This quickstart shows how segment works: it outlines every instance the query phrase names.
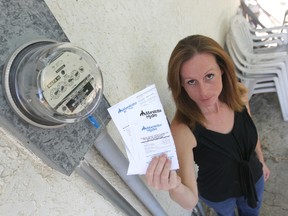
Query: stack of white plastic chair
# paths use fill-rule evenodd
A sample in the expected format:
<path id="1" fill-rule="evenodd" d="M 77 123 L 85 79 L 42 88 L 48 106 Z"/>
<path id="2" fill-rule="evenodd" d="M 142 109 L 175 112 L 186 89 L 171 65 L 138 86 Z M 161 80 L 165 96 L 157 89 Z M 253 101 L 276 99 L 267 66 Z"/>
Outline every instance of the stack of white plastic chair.
<path id="1" fill-rule="evenodd" d="M 260 46 L 252 39 L 249 24 L 245 19 L 238 14 L 231 19 L 229 35 L 227 33 L 226 44 L 229 52 L 234 62 L 237 69 L 237 76 L 246 86 L 249 90 L 249 98 L 254 94 L 277 91 L 277 93 L 284 121 L 288 121 L 288 54 L 286 51 L 277 51 L 277 46 L 283 46 L 286 42 L 284 36 L 275 35 L 269 40 L 262 41 Z M 272 50 L 268 48 L 273 40 L 278 44 Z M 265 41 L 269 41 L 270 42 L 264 46 Z"/>
<path id="2" fill-rule="evenodd" d="M 237 76 L 240 81 L 248 88 L 248 99 L 251 99 L 252 95 L 256 94 L 272 92 L 276 92 L 277 93 L 280 106 L 283 118 L 286 121 L 288 121 L 288 105 L 287 94 L 286 90 L 282 71 L 281 67 L 274 67 L 270 64 L 264 64 L 259 67 L 257 65 L 248 63 L 242 58 L 241 54 L 237 51 L 237 47 L 233 44 L 231 40 L 231 36 L 227 33 L 226 41 L 226 45 L 229 53 L 235 65 Z M 285 65 L 283 63 L 282 67 Z"/>
<path id="3" fill-rule="evenodd" d="M 233 37 L 230 36 L 230 34 L 227 34 L 226 41 L 226 43 L 229 53 L 233 60 L 237 69 L 244 75 L 256 77 L 259 79 L 260 78 L 271 76 L 276 76 L 280 78 L 280 80 L 281 86 L 285 86 L 287 78 L 286 66 L 285 63 L 281 62 L 273 63 L 266 62 L 256 63 L 249 63 L 245 58 L 245 57 L 233 41 Z"/>

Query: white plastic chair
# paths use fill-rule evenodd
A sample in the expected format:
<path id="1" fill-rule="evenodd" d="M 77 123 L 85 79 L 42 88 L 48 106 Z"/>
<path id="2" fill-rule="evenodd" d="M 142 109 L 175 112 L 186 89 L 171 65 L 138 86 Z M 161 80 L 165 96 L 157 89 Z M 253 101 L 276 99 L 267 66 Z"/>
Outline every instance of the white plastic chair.
<path id="1" fill-rule="evenodd" d="M 229 34 L 227 34 L 226 41 L 226 43 L 230 44 L 235 56 L 240 64 L 245 65 L 246 68 L 255 69 L 257 69 L 258 73 L 259 76 L 263 76 L 263 74 L 268 74 L 263 71 L 266 69 L 272 71 L 274 70 L 273 74 L 275 74 L 277 70 L 278 71 L 277 75 L 280 79 L 280 83 L 281 82 L 283 86 L 287 86 L 288 82 L 288 75 L 287 70 L 288 68 L 285 60 L 274 59 L 270 59 L 270 61 L 266 60 L 267 61 L 262 61 L 262 59 L 265 59 L 266 55 L 260 54 L 262 55 L 256 54 L 254 54 L 250 55 L 250 58 L 247 58 L 240 48 L 238 47 L 236 42 L 235 42 L 233 37 Z M 287 99 L 288 97 L 288 91 L 284 91 L 287 92 Z M 252 59 L 252 62 L 248 61 Z M 265 56 L 262 58 L 260 57 Z"/>
<path id="2" fill-rule="evenodd" d="M 228 49 L 228 52 L 233 61 L 236 68 L 236 72 L 237 76 L 245 85 L 249 90 L 249 100 L 253 94 L 254 88 L 256 88 L 259 86 L 254 86 L 258 83 L 263 83 L 264 81 L 267 85 L 268 81 L 272 81 L 273 85 L 271 85 L 261 86 L 263 90 L 263 87 L 267 87 L 275 89 L 274 81 L 273 78 L 276 77 L 278 78 L 278 73 L 280 73 L 280 69 L 275 68 L 271 67 L 264 68 L 254 67 L 247 63 L 240 57 L 233 48 L 233 45 L 230 38 L 230 37 L 229 33 L 226 37 L 226 45 Z M 266 92 L 270 90 L 265 91 Z"/>
<path id="3" fill-rule="evenodd" d="M 233 35 L 242 45 L 243 47 L 245 44 L 245 48 L 250 52 L 254 52 L 254 50 L 259 49 L 265 49 L 272 46 L 279 46 L 284 45 L 288 43 L 288 26 L 281 26 L 283 27 L 279 29 L 276 27 L 270 28 L 256 29 L 252 28 L 248 21 L 241 15 L 236 14 L 238 15 L 233 16 L 230 21 L 230 28 Z M 282 30 L 287 32 L 274 33 L 273 30 L 274 29 L 278 31 Z"/>
<path id="4" fill-rule="evenodd" d="M 226 45 L 229 53 L 234 63 L 236 68 L 236 72 L 237 76 L 240 80 L 248 89 L 248 99 L 250 100 L 253 94 L 265 93 L 270 92 L 277 92 L 279 103 L 281 108 L 282 116 L 284 121 L 288 121 L 288 104 L 286 88 L 285 88 L 283 80 L 283 73 L 280 68 L 268 66 L 264 68 L 261 64 L 259 68 L 255 65 L 252 65 L 246 62 L 237 54 L 233 48 L 233 44 L 231 40 L 231 36 L 227 33 L 226 40 Z"/>
<path id="5" fill-rule="evenodd" d="M 288 79 L 288 54 L 286 51 L 284 52 L 281 51 L 277 52 L 275 50 L 271 50 L 271 52 L 266 52 L 267 48 L 263 49 L 265 52 L 255 52 L 252 40 L 247 31 L 247 26 L 238 23 L 240 22 L 243 23 L 242 17 L 238 15 L 232 18 L 230 24 L 230 30 L 229 35 L 231 35 L 231 40 L 234 47 L 236 47 L 232 49 L 237 49 L 236 54 L 241 55 L 241 60 L 245 61 L 251 65 L 248 66 L 252 67 L 258 67 L 262 66 L 262 68 L 273 67 L 281 68 L 283 79 L 281 82 L 284 82 L 287 87 Z M 258 51 L 261 49 L 256 49 Z"/>
<path id="6" fill-rule="evenodd" d="M 269 58 L 269 54 L 260 54 L 250 53 L 249 58 L 245 57 L 248 55 L 247 52 L 242 52 L 242 50 L 238 47 L 236 42 L 234 39 L 234 37 L 229 35 L 227 35 L 227 41 L 230 37 L 231 45 L 233 48 L 235 54 L 239 62 L 247 68 L 256 69 L 258 70 L 258 74 L 259 76 L 263 76 L 263 75 L 267 76 L 267 73 L 263 71 L 267 69 L 273 71 L 274 71 L 274 75 L 276 72 L 279 79 L 280 85 L 282 89 L 283 95 L 285 101 L 288 101 L 288 92 L 287 88 L 288 84 L 288 75 L 287 71 L 288 67 L 287 61 L 288 59 L 288 55 L 282 58 L 278 58 L 274 59 L 275 58 Z M 262 60 L 265 59 L 265 61 Z"/>

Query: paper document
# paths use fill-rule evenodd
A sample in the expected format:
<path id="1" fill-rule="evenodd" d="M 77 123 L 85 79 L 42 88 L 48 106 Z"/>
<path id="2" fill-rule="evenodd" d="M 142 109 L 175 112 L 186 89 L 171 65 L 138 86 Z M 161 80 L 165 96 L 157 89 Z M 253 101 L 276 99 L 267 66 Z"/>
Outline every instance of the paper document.
<path id="1" fill-rule="evenodd" d="M 138 92 L 108 109 L 108 111 L 112 119 L 120 133 L 124 143 L 129 163 L 127 174 L 129 175 L 140 174 L 140 175 L 145 174 L 148 166 L 153 157 L 165 153 L 172 162 L 171 170 L 175 170 L 179 168 L 175 145 L 166 116 L 155 85 L 151 85 L 139 92 Z"/>

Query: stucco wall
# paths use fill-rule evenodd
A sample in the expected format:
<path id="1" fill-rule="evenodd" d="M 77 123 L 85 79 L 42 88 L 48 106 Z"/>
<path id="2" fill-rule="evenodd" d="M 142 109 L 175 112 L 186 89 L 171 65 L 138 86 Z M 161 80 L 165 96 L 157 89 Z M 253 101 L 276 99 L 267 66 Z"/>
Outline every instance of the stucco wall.
<path id="1" fill-rule="evenodd" d="M 104 94 L 111 105 L 142 89 L 149 84 L 155 83 L 169 119 L 173 116 L 174 108 L 166 82 L 167 63 L 171 52 L 178 41 L 189 34 L 203 34 L 212 37 L 223 45 L 224 36 L 227 31 L 229 18 L 235 13 L 239 2 L 238 0 L 184 0 L 180 1 L 164 0 L 155 1 L 151 0 L 140 1 L 130 0 L 123 1 L 111 0 L 107 1 L 101 0 L 44 0 L 47 4 L 71 42 L 85 49 L 94 56 L 102 70 L 104 79 Z M 12 136 L 0 129 L 0 213 L 6 215 L 116 215 L 124 215 L 101 196 L 87 183 L 80 177 L 74 173 L 69 177 L 61 174 L 43 164 L 39 159 L 34 157 L 31 153 L 21 147 L 21 143 L 15 141 Z M 93 149 L 87 156 L 90 161 L 127 199 L 141 214 L 147 215 L 147 212 L 115 173 Z M 164 208 L 171 215 L 190 215 L 190 213 L 182 209 L 170 200 L 166 192 L 152 191 Z M 108 131 L 122 150 L 124 149 L 119 135 L 112 121 L 108 126 Z"/>

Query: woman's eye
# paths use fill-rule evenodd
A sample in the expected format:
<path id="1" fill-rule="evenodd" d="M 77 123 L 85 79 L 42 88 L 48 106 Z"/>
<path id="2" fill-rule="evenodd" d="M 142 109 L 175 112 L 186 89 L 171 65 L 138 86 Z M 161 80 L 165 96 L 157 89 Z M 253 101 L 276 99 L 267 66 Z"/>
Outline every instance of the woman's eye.
<path id="1" fill-rule="evenodd" d="M 187 84 L 191 85 L 195 85 L 196 81 L 194 80 L 190 80 L 186 82 L 188 83 Z"/>
<path id="2" fill-rule="evenodd" d="M 213 74 L 207 74 L 206 78 L 209 80 L 213 79 L 215 75 Z"/>

